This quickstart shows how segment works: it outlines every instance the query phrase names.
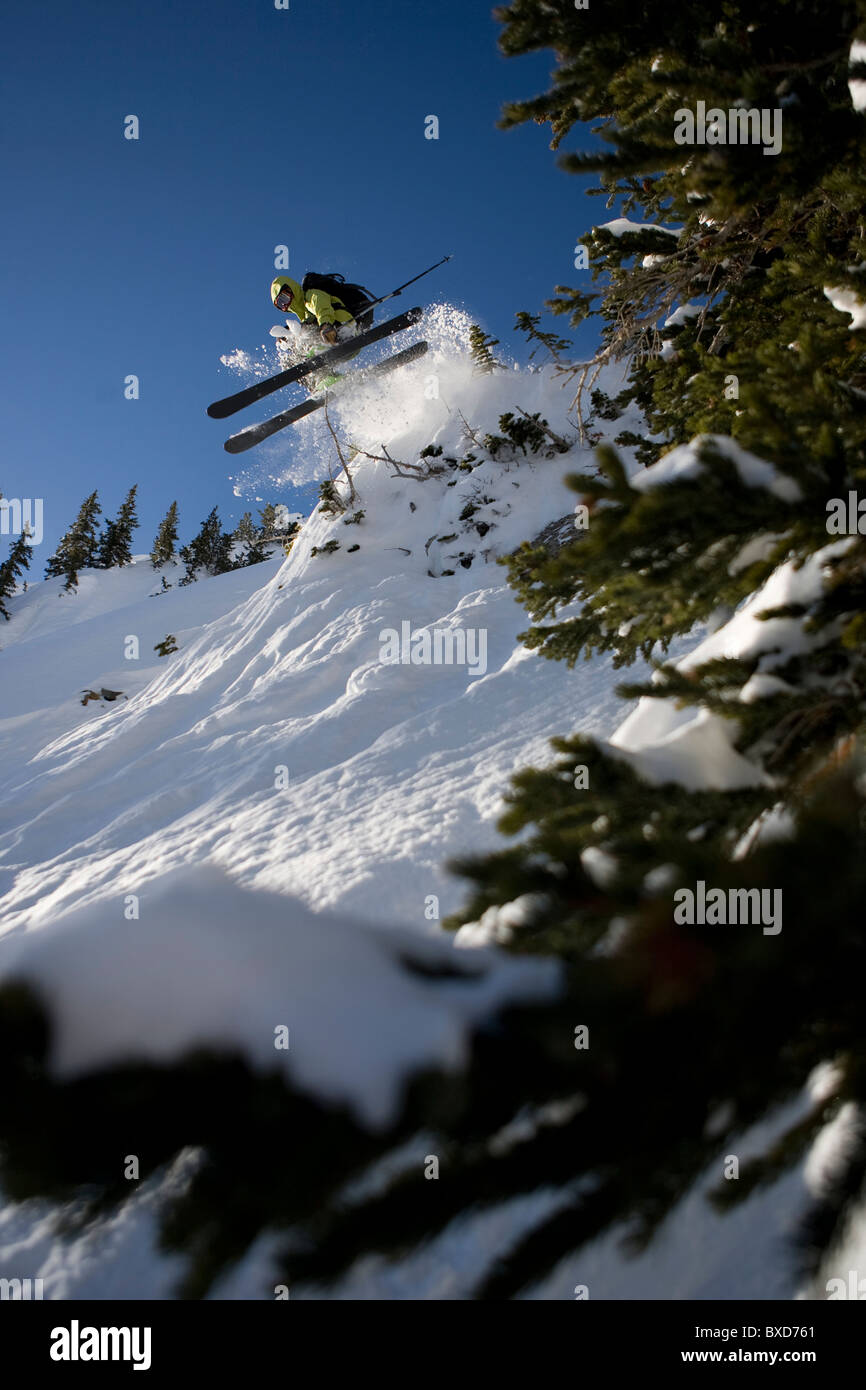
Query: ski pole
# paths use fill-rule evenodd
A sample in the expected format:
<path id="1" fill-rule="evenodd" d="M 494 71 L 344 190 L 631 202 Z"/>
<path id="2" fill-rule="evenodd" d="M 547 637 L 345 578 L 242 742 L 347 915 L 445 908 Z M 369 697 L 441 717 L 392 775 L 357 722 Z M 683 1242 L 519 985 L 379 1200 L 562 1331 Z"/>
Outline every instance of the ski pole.
<path id="1" fill-rule="evenodd" d="M 443 259 L 403 284 L 399 287 L 388 294 L 372 301 L 370 304 L 365 306 L 365 311 L 400 295 L 404 289 L 454 257 L 451 255 L 446 255 Z"/>

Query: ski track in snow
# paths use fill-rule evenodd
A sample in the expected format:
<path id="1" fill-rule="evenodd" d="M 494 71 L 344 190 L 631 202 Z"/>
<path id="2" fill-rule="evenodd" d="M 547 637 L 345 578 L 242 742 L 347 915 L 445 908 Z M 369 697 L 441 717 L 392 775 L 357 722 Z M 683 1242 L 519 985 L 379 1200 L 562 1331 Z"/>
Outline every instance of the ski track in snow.
<path id="1" fill-rule="evenodd" d="M 515 651 L 514 637 L 527 621 L 494 569 L 496 588 L 474 589 L 457 579 L 430 581 L 421 601 L 407 602 L 406 576 L 390 574 L 372 583 L 334 585 L 334 557 L 318 558 L 323 577 L 296 581 L 294 556 L 237 610 L 215 620 L 129 700 L 95 714 L 88 705 L 80 722 L 34 750 L 21 773 L 3 752 L 3 800 L 15 807 L 17 826 L 0 837 L 2 916 L 8 927 L 48 922 L 62 909 L 108 892 L 134 892 L 178 864 L 212 859 L 245 884 L 294 892 L 319 907 L 346 901 L 358 915 L 388 921 L 422 920 L 423 895 L 437 891 L 456 896 L 440 865 L 448 855 L 496 839 L 492 824 L 511 770 L 549 756 L 547 740 L 554 729 L 608 733 L 612 717 L 609 663 L 585 667 L 575 676 L 557 664 Z M 464 667 L 379 665 L 379 633 L 408 619 L 414 626 L 486 626 L 488 673 L 474 681 Z M 65 672 L 61 636 L 30 640 L 18 650 L 25 679 L 39 661 Z M 90 639 L 102 647 L 110 620 L 106 615 L 71 630 L 80 660 Z M 113 618 L 117 646 L 151 614 L 131 608 Z M 46 732 L 54 712 L 49 706 L 34 729 L 15 719 L 9 742 Z M 177 631 L 166 595 L 161 601 L 161 628 Z M 275 768 L 288 767 L 288 789 L 274 790 Z M 129 678 L 108 675 L 92 681 L 129 689 Z"/>

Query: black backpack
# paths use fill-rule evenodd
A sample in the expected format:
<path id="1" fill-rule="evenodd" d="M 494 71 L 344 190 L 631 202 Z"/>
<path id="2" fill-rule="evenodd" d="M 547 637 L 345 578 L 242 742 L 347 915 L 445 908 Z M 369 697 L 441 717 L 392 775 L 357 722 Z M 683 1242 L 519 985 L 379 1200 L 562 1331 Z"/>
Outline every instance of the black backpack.
<path id="1" fill-rule="evenodd" d="M 366 308 L 375 298 L 370 291 L 361 285 L 346 281 L 340 273 L 323 274 L 309 271 L 304 277 L 302 283 L 302 291 L 306 294 L 307 290 L 320 289 L 338 298 L 357 321 L 362 330 L 368 328 L 373 322 L 373 310 Z"/>

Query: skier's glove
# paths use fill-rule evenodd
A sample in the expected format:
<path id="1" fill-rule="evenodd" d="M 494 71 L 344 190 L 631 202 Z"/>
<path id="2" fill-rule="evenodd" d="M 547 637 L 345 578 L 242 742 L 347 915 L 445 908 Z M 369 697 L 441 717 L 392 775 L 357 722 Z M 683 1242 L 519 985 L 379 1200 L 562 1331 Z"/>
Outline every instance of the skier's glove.
<path id="1" fill-rule="evenodd" d="M 336 345 L 338 341 L 337 325 L 333 324 L 323 324 L 320 329 L 320 335 L 323 342 L 331 346 Z"/>

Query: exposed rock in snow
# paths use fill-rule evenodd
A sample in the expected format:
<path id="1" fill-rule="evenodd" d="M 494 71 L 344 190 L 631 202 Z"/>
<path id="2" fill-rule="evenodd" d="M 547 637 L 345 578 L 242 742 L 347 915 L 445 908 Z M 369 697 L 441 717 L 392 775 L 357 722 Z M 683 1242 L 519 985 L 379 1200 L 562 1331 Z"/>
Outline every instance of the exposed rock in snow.
<path id="1" fill-rule="evenodd" d="M 572 543 L 586 532 L 576 528 L 574 513 L 568 513 L 551 522 L 540 531 L 531 541 L 533 547 L 543 546 L 550 552 L 551 556 L 557 555 L 563 547 Z"/>

